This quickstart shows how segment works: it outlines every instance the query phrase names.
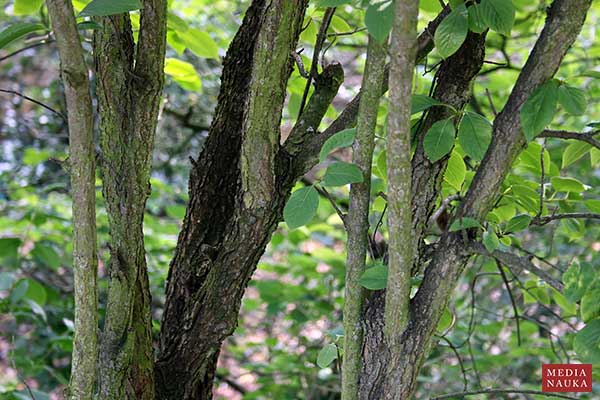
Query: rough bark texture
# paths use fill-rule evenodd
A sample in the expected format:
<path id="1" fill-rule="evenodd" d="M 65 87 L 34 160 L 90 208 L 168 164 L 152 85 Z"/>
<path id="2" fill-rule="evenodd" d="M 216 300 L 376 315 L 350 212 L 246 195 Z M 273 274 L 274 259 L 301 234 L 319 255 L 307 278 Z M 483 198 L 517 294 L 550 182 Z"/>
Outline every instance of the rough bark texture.
<path id="1" fill-rule="evenodd" d="M 295 48 L 307 4 L 305 0 L 283 1 L 255 0 L 247 11 L 242 25 L 228 51 L 224 64 L 219 102 L 207 141 L 190 177 L 190 201 L 174 259 L 169 274 L 166 303 L 161 330 L 160 354 L 157 363 L 157 390 L 161 399 L 207 399 L 212 397 L 212 386 L 221 342 L 234 331 L 244 290 L 269 239 L 279 220 L 290 186 L 280 179 L 288 174 L 278 174 L 279 126 L 287 81 L 292 67 L 290 54 Z"/>
<path id="2" fill-rule="evenodd" d="M 411 200 L 411 129 L 410 125 L 412 82 L 417 46 L 416 29 L 419 5 L 417 0 L 396 0 L 394 20 L 391 36 L 390 53 L 390 88 L 388 113 L 387 150 L 388 201 L 389 261 L 384 316 L 384 335 L 390 358 L 384 383 L 383 399 L 401 399 L 398 387 L 400 372 L 398 368 L 401 359 L 404 355 L 401 351 L 401 336 L 407 325 L 411 284 L 411 269 L 413 257 L 413 246 Z"/>
<path id="3" fill-rule="evenodd" d="M 362 360 L 362 352 L 363 332 L 361 324 L 361 315 L 364 291 L 358 280 L 364 271 L 368 244 L 368 238 L 371 180 L 371 171 L 375 134 L 381 89 L 384 78 L 386 55 L 385 47 L 369 35 L 366 65 L 362 83 L 356 139 L 353 148 L 353 163 L 362 169 L 363 177 L 363 182 L 351 185 L 348 215 L 346 219 L 346 227 L 348 235 L 343 316 L 344 332 L 344 353 L 342 369 L 342 400 L 348 400 L 357 399 Z"/>
<path id="4" fill-rule="evenodd" d="M 95 201 L 95 162 L 93 138 L 93 113 L 87 67 L 85 62 L 71 2 L 67 0 L 48 0 L 47 5 L 58 47 L 61 63 L 61 74 L 63 81 L 67 106 L 69 134 L 69 157 L 68 164 L 71 181 L 73 220 L 73 259 L 75 309 L 74 332 L 71 372 L 68 399 L 91 399 L 93 395 L 96 366 L 98 318 L 97 313 L 97 263 Z"/>
<path id="5" fill-rule="evenodd" d="M 442 159 L 435 163 L 431 163 L 424 154 L 422 144 L 423 136 L 434 123 L 450 116 L 448 107 L 434 107 L 428 113 L 418 133 L 416 150 L 412 160 L 412 189 L 413 235 L 415 242 L 422 245 L 428 219 L 433 211 L 438 197 L 447 163 L 447 159 Z M 443 62 L 437 74 L 437 83 L 432 97 L 461 110 L 469 100 L 472 82 L 483 65 L 485 36 L 470 33 L 461 48 L 452 56 Z M 366 328 L 360 389 L 360 399 L 381 398 L 382 382 L 389 353 L 385 349 L 383 338 L 385 291 L 370 292 L 363 313 L 363 324 Z M 418 250 L 414 255 L 413 273 L 422 268 L 424 245 L 416 246 Z"/>
<path id="6" fill-rule="evenodd" d="M 525 141 L 520 128 L 519 113 L 521 106 L 536 87 L 554 75 L 567 51 L 575 40 L 582 26 L 591 1 L 587 0 L 570 1 L 564 0 L 555 0 L 549 10 L 545 26 L 503 110 L 495 121 L 492 143 L 458 212 L 458 216 L 467 216 L 483 219 L 491 209 L 499 193 L 501 184 L 514 160 L 523 146 Z M 403 334 L 400 352 L 403 356 L 398 366 L 398 398 L 409 399 L 414 391 L 418 374 L 432 344 L 431 340 L 444 308 L 469 257 L 468 244 L 463 242 L 465 237 L 469 240 L 470 234 L 454 233 L 444 233 L 441 238 L 431 261 L 427 267 L 423 281 L 416 295 L 411 301 L 409 325 Z"/>
<path id="7" fill-rule="evenodd" d="M 111 237 L 110 246 L 109 286 L 105 321 L 101 343 L 99 378 L 99 396 L 104 399 L 154 399 L 154 380 L 149 287 L 144 249 L 143 220 L 146 200 L 150 192 L 149 181 L 155 132 L 164 79 L 163 67 L 166 38 L 166 0 L 145 0 L 142 4 L 138 45 L 135 49 L 128 15 L 106 17 L 101 20 L 103 28 L 97 31 L 94 38 L 94 54 L 96 63 L 97 89 L 101 136 L 103 191 L 108 213 Z"/>

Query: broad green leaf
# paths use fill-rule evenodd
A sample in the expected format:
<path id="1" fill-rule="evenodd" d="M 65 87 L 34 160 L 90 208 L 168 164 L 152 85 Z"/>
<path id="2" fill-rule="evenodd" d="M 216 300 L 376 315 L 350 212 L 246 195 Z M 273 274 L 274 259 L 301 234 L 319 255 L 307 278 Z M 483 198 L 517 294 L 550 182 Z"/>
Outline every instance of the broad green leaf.
<path id="1" fill-rule="evenodd" d="M 514 217 L 508 222 L 504 231 L 506 233 L 513 233 L 521 231 L 527 228 L 531 221 L 531 217 L 526 214 L 522 214 Z"/>
<path id="2" fill-rule="evenodd" d="M 375 265 L 366 269 L 363 273 L 359 281 L 360 285 L 370 290 L 380 290 L 385 288 L 387 284 L 388 274 L 388 270 L 387 266 L 381 263 L 376 263 Z"/>
<path id="3" fill-rule="evenodd" d="M 42 31 L 46 29 L 43 25 L 32 23 L 17 23 L 9 26 L 5 29 L 0 32 L 0 49 L 5 47 L 12 42 L 30 33 L 37 31 Z"/>
<path id="4" fill-rule="evenodd" d="M 571 192 L 580 193 L 585 191 L 585 186 L 581 182 L 574 178 L 562 177 L 552 177 L 550 180 L 552 185 L 556 191 L 561 192 Z"/>
<path id="5" fill-rule="evenodd" d="M 596 277 L 595 269 L 588 263 L 581 263 L 573 262 L 571 265 L 563 275 L 562 278 L 564 285 L 564 294 L 570 301 L 575 302 L 579 301 L 584 295 L 589 285 L 593 282 Z"/>
<path id="6" fill-rule="evenodd" d="M 451 151 L 454 144 L 455 130 L 453 118 L 448 118 L 434 123 L 425 135 L 423 143 L 425 153 L 432 162 L 435 162 L 445 156 Z"/>
<path id="7" fill-rule="evenodd" d="M 600 200 L 592 199 L 584 201 L 584 204 L 589 210 L 596 213 L 600 213 Z"/>
<path id="8" fill-rule="evenodd" d="M 391 30 L 394 16 L 393 9 L 393 0 L 380 0 L 369 5 L 365 15 L 365 24 L 370 35 L 381 43 L 385 42 Z"/>
<path id="9" fill-rule="evenodd" d="M 484 245 L 488 252 L 493 253 L 499 246 L 499 240 L 493 228 L 491 227 L 485 232 L 484 232 L 482 241 Z"/>
<path id="10" fill-rule="evenodd" d="M 337 162 L 330 165 L 327 169 L 323 179 L 323 185 L 328 186 L 341 186 L 353 183 L 359 183 L 363 181 L 363 174 L 359 167 L 354 164 L 343 162 Z"/>
<path id="11" fill-rule="evenodd" d="M 584 91 L 580 89 L 566 85 L 560 85 L 558 89 L 558 101 L 563 108 L 569 113 L 573 115 L 583 115 L 585 111 L 587 104 L 586 96 Z"/>
<path id="12" fill-rule="evenodd" d="M 15 0 L 13 5 L 13 9 L 14 15 L 31 15 L 37 13 L 37 12 L 43 4 L 44 0 Z"/>
<path id="13" fill-rule="evenodd" d="M 581 300 L 581 305 L 580 309 L 582 318 L 584 322 L 586 322 L 598 317 L 600 317 L 600 278 L 596 278 L 594 281 L 587 289 Z"/>
<path id="14" fill-rule="evenodd" d="M 575 351 L 579 356 L 581 361 L 594 364 L 600 363 L 600 319 L 596 319 L 591 321 L 580 331 L 576 334 L 573 343 L 573 347 Z"/>
<path id="15" fill-rule="evenodd" d="M 468 21 L 470 30 L 476 33 L 481 33 L 485 31 L 488 27 L 483 16 L 480 5 L 474 2 L 468 9 Z"/>
<path id="16" fill-rule="evenodd" d="M 139 0 L 121 0 L 117 1 L 113 0 L 93 0 L 79 13 L 78 17 L 91 16 L 106 16 L 124 13 L 140 9 L 141 7 Z"/>
<path id="17" fill-rule="evenodd" d="M 313 186 L 307 186 L 293 192 L 285 207 L 283 212 L 284 220 L 290 229 L 293 229 L 304 225 L 311 221 L 317 210 L 319 202 L 319 194 Z"/>
<path id="18" fill-rule="evenodd" d="M 483 158 L 491 141 L 492 135 L 492 126 L 490 122 L 481 115 L 471 112 L 466 112 L 463 117 L 458 128 L 458 141 L 465 152 L 473 159 L 480 162 Z"/>
<path id="19" fill-rule="evenodd" d="M 169 30 L 167 33 L 167 42 L 171 48 L 172 48 L 178 53 L 176 54 L 182 55 L 186 48 L 186 46 L 182 39 L 179 36 L 175 31 Z"/>
<path id="20" fill-rule="evenodd" d="M 600 149 L 596 148 L 592 148 L 590 151 L 590 161 L 593 168 L 594 166 L 594 168 L 600 165 Z"/>
<path id="21" fill-rule="evenodd" d="M 527 141 L 532 141 L 552 120 L 556 112 L 557 106 L 557 94 L 558 86 L 556 80 L 550 80 L 538 87 L 532 94 L 524 104 L 520 112 L 520 118 L 523 131 Z"/>
<path id="22" fill-rule="evenodd" d="M 351 0 L 317 0 L 317 7 L 323 8 L 330 7 L 337 7 L 342 5 L 349 4 L 353 1 Z"/>
<path id="23" fill-rule="evenodd" d="M 563 316 L 572 316 L 576 315 L 577 311 L 576 304 L 567 299 L 563 294 L 556 290 L 552 291 L 553 298 L 557 305 L 559 305 L 563 311 Z"/>
<path id="24" fill-rule="evenodd" d="M 418 94 L 414 94 L 416 95 L 412 95 L 411 102 L 411 115 L 421 112 L 433 106 L 443 104 L 437 100 L 426 95 Z"/>
<path id="25" fill-rule="evenodd" d="M 329 366 L 333 361 L 337 359 L 338 353 L 337 347 L 334 343 L 330 343 L 323 347 L 319 352 L 317 359 L 317 365 L 321 368 L 325 368 Z"/>
<path id="26" fill-rule="evenodd" d="M 353 144 L 356 134 L 356 128 L 352 128 L 343 130 L 337 133 L 326 140 L 321 149 L 319 156 L 319 161 L 322 162 L 325 160 L 330 152 L 337 148 L 342 148 L 351 146 Z"/>
<path id="27" fill-rule="evenodd" d="M 183 32 L 187 31 L 188 27 L 188 26 L 187 22 L 175 14 L 171 12 L 169 12 L 167 16 L 167 25 L 168 29 L 173 30 L 177 32 Z"/>
<path id="28" fill-rule="evenodd" d="M 462 217 L 464 218 L 459 218 L 455 220 L 452 224 L 449 229 L 450 232 L 454 232 L 473 228 L 481 228 L 481 224 L 475 219 L 470 217 Z"/>
<path id="29" fill-rule="evenodd" d="M 452 10 L 450 14 L 444 19 L 435 31 L 434 38 L 434 43 L 440 55 L 444 58 L 448 58 L 460 48 L 466 37 L 468 30 L 468 12 L 465 5 L 462 4 Z"/>
<path id="30" fill-rule="evenodd" d="M 218 49 L 217 45 L 208 33 L 199 30 L 194 28 L 190 28 L 185 31 L 176 33 L 183 42 L 187 48 L 199 57 L 213 59 L 219 59 Z"/>
<path id="31" fill-rule="evenodd" d="M 46 302 L 47 298 L 47 294 L 46 290 L 42 284 L 37 281 L 33 279 L 24 279 L 27 283 L 27 289 L 24 293 L 22 298 L 36 302 L 38 305 L 43 306 Z"/>
<path id="32" fill-rule="evenodd" d="M 452 326 L 454 319 L 454 317 L 448 307 L 444 307 L 444 311 L 436 328 L 437 332 L 443 333 L 444 332 Z"/>
<path id="33" fill-rule="evenodd" d="M 444 180 L 457 191 L 460 192 L 461 188 L 466 176 L 466 166 L 462 157 L 455 151 L 453 151 L 448 161 L 447 168 L 444 174 Z"/>
<path id="34" fill-rule="evenodd" d="M 23 163 L 26 165 L 34 166 L 39 164 L 45 161 L 50 157 L 51 153 L 46 150 L 41 150 L 29 147 L 30 148 L 25 149 L 23 156 Z"/>
<path id="35" fill-rule="evenodd" d="M 387 154 L 386 150 L 382 150 L 379 154 L 376 160 L 376 167 L 378 172 L 378 176 L 387 182 Z"/>
<path id="36" fill-rule="evenodd" d="M 61 265 L 61 261 L 60 257 L 54 248 L 50 245 L 37 242 L 31 253 L 34 258 L 40 262 L 54 270 L 58 269 Z"/>
<path id="37" fill-rule="evenodd" d="M 484 22 L 493 30 L 504 35 L 509 36 L 514 24 L 515 16 L 515 9 L 511 0 L 482 0 L 480 4 L 481 11 Z"/>
<path id="38" fill-rule="evenodd" d="M 577 161 L 582 157 L 592 148 L 591 144 L 581 141 L 577 141 L 568 145 L 565 150 L 562 157 L 562 162 L 561 169 L 563 169 Z"/>
<path id="39" fill-rule="evenodd" d="M 335 14 L 332 18 L 331 22 L 331 26 L 336 33 L 343 33 L 352 31 L 352 29 L 348 23 L 342 18 Z"/>
<path id="40" fill-rule="evenodd" d="M 165 66 L 164 70 L 166 74 L 172 77 L 178 85 L 187 90 L 194 91 L 200 91 L 202 88 L 202 83 L 193 65 L 187 62 L 173 58 L 167 58 L 165 61 Z"/>
<path id="41" fill-rule="evenodd" d="M 0 238 L 0 259 L 5 258 L 9 258 L 13 259 L 18 257 L 18 249 L 21 244 L 21 239 L 17 238 L 9 237 L 4 238 Z"/>

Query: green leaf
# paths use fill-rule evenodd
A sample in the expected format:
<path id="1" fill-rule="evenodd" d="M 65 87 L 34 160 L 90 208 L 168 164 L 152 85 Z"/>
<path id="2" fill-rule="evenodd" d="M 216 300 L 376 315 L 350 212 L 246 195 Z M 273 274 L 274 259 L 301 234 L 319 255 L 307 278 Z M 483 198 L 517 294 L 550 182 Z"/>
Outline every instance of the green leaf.
<path id="1" fill-rule="evenodd" d="M 179 32 L 183 32 L 187 31 L 188 27 L 188 24 L 181 18 L 177 15 L 171 12 L 169 12 L 167 16 L 167 25 L 168 29 L 173 30 Z"/>
<path id="2" fill-rule="evenodd" d="M 600 200 L 592 199 L 584 201 L 584 204 L 589 210 L 596 213 L 600 213 Z"/>
<path id="3" fill-rule="evenodd" d="M 79 13 L 78 17 L 91 16 L 107 16 L 130 12 L 141 8 L 140 0 L 121 0 L 117 1 L 113 0 L 93 0 L 87 4 L 83 10 Z"/>
<path id="4" fill-rule="evenodd" d="M 466 176 L 466 166 L 462 157 L 455 151 L 453 151 L 448 161 L 447 169 L 444 174 L 444 181 L 445 181 L 456 190 L 460 192 L 461 188 Z"/>
<path id="5" fill-rule="evenodd" d="M 470 217 L 462 217 L 464 218 L 459 218 L 455 220 L 452 224 L 449 229 L 450 232 L 454 232 L 473 228 L 481 228 L 481 224 L 475 219 Z"/>
<path id="6" fill-rule="evenodd" d="M 596 277 L 595 269 L 588 263 L 581 263 L 573 262 L 571 265 L 563 275 L 562 278 L 564 285 L 564 294 L 566 298 L 573 302 L 577 302 L 584 296 L 589 285 L 593 282 Z"/>
<path id="7" fill-rule="evenodd" d="M 323 179 L 323 185 L 328 186 L 342 186 L 347 184 L 363 182 L 363 174 L 359 167 L 354 164 L 343 162 L 337 162 L 330 165 L 327 169 Z"/>
<path id="8" fill-rule="evenodd" d="M 25 299 L 31 300 L 35 302 L 39 305 L 42 306 L 46 303 L 47 299 L 47 294 L 46 290 L 43 285 L 42 285 L 37 281 L 33 279 L 25 279 L 27 282 L 27 289 L 22 297 Z"/>
<path id="9" fill-rule="evenodd" d="M 582 318 L 584 322 L 586 322 L 598 317 L 600 317 L 600 278 L 596 278 L 594 281 L 587 289 L 581 300 L 581 305 L 580 309 Z"/>
<path id="10" fill-rule="evenodd" d="M 177 33 L 178 37 L 180 38 L 187 48 L 199 57 L 211 59 L 219 59 L 218 46 L 210 36 L 209 34 L 194 28 L 190 28 L 185 31 Z"/>
<path id="11" fill-rule="evenodd" d="M 472 112 L 466 112 L 464 115 L 458 128 L 458 141 L 465 152 L 473 159 L 480 162 L 483 158 L 491 141 L 492 135 L 492 125 L 487 119 L 480 115 Z"/>
<path id="12" fill-rule="evenodd" d="M 365 24 L 370 35 L 381 43 L 385 42 L 391 30 L 394 16 L 393 9 L 393 0 L 380 0 L 368 6 L 365 16 Z"/>
<path id="13" fill-rule="evenodd" d="M 12 42 L 30 33 L 37 31 L 42 31 L 47 29 L 43 25 L 32 23 L 18 23 L 10 26 L 0 32 L 0 49 L 5 47 Z"/>
<path id="14" fill-rule="evenodd" d="M 575 303 L 567 299 L 563 294 L 556 290 L 552 291 L 554 301 L 560 306 L 563 311 L 563 316 L 572 316 L 576 315 L 577 309 Z"/>
<path id="15" fill-rule="evenodd" d="M 449 118 L 437 122 L 433 124 L 426 134 L 423 142 L 424 150 L 428 158 L 433 162 L 437 161 L 448 154 L 451 150 L 454 144 L 455 130 L 453 122 L 453 118 Z"/>
<path id="16" fill-rule="evenodd" d="M 515 9 L 511 0 L 482 0 L 480 4 L 481 11 L 484 23 L 493 30 L 506 36 L 510 35 L 510 33 L 514 24 L 515 16 Z"/>
<path id="17" fill-rule="evenodd" d="M 293 192 L 284 209 L 283 215 L 286 223 L 290 229 L 293 229 L 307 224 L 315 216 L 319 202 L 319 194 L 313 186 L 307 186 Z"/>
<path id="18" fill-rule="evenodd" d="M 481 7 L 478 3 L 473 3 L 468 9 L 468 21 L 470 30 L 476 33 L 481 33 L 485 31 L 488 27 L 487 23 L 486 23 L 482 13 Z"/>
<path id="19" fill-rule="evenodd" d="M 349 4 L 353 1 L 351 0 L 317 0 L 317 2 L 316 6 L 320 8 L 333 7 L 341 6 L 342 5 Z"/>
<path id="20" fill-rule="evenodd" d="M 437 332 L 443 333 L 444 332 L 451 327 L 454 321 L 454 317 L 448 307 L 444 307 L 444 311 L 436 328 Z"/>
<path id="21" fill-rule="evenodd" d="M 562 157 L 562 162 L 561 169 L 563 169 L 577 161 L 587 153 L 592 147 L 592 145 L 588 143 L 580 141 L 576 141 L 576 142 L 568 145 L 565 150 Z"/>
<path id="22" fill-rule="evenodd" d="M 178 85 L 187 90 L 194 91 L 200 91 L 202 88 L 202 83 L 193 65 L 187 62 L 178 59 L 170 58 L 165 59 L 165 65 L 164 72 L 173 78 Z"/>
<path id="23" fill-rule="evenodd" d="M 43 3 L 43 0 L 15 0 L 13 6 L 13 13 L 18 16 L 23 15 L 31 15 L 37 13 Z"/>
<path id="24" fill-rule="evenodd" d="M 574 178 L 562 177 L 557 176 L 550 179 L 552 185 L 556 191 L 561 192 L 571 192 L 580 193 L 585 191 L 585 186 L 581 182 Z"/>
<path id="25" fill-rule="evenodd" d="M 378 176 L 387 182 L 387 154 L 386 150 L 382 150 L 379 154 L 376 161 L 376 165 L 378 173 Z"/>
<path id="26" fill-rule="evenodd" d="M 521 231 L 527 228 L 531 221 L 531 217 L 526 214 L 522 214 L 514 217 L 508 222 L 504 231 L 506 233 L 513 233 Z"/>
<path id="27" fill-rule="evenodd" d="M 434 38 L 434 43 L 440 55 L 444 58 L 448 58 L 460 48 L 466 37 L 468 30 L 468 13 L 466 5 L 462 4 L 452 10 L 448 16 L 444 19 L 435 31 Z"/>
<path id="28" fill-rule="evenodd" d="M 5 238 L 0 238 L 0 259 L 5 258 L 9 258 L 13 259 L 17 258 L 18 254 L 18 249 L 21 244 L 21 240 L 18 238 L 7 237 Z"/>
<path id="29" fill-rule="evenodd" d="M 561 106 L 569 113 L 573 115 L 583 115 L 585 111 L 587 104 L 586 96 L 584 91 L 580 89 L 566 85 L 561 85 L 558 89 L 558 101 Z"/>
<path id="30" fill-rule="evenodd" d="M 441 105 L 442 103 L 437 100 L 426 95 L 418 94 L 414 94 L 416 95 L 412 95 L 411 102 L 411 115 L 416 114 L 436 105 Z"/>
<path id="31" fill-rule="evenodd" d="M 317 359 L 317 365 L 321 368 L 325 368 L 329 366 L 333 361 L 337 359 L 338 353 L 336 344 L 330 343 L 323 347 L 319 352 Z"/>
<path id="32" fill-rule="evenodd" d="M 488 252 L 493 253 L 499 246 L 499 240 L 493 228 L 490 227 L 486 232 L 484 232 L 482 241 L 484 245 Z"/>
<path id="33" fill-rule="evenodd" d="M 26 165 L 35 166 L 45 161 L 49 158 L 51 154 L 49 151 L 32 148 L 28 148 L 24 150 L 23 159 L 23 163 Z"/>
<path id="34" fill-rule="evenodd" d="M 34 258 L 40 262 L 54 270 L 58 269 L 61 265 L 61 260 L 59 255 L 53 247 L 47 244 L 37 242 L 31 253 Z"/>
<path id="35" fill-rule="evenodd" d="M 386 288 L 388 276 L 388 267 L 381 263 L 377 263 L 371 267 L 366 269 L 359 280 L 359 284 L 364 287 L 370 290 L 380 290 Z"/>
<path id="36" fill-rule="evenodd" d="M 580 361 L 595 364 L 600 363 L 600 319 L 596 319 L 591 321 L 580 331 L 576 334 L 573 343 L 573 347 L 575 351 L 580 357 Z"/>
<path id="37" fill-rule="evenodd" d="M 556 80 L 550 80 L 538 87 L 527 100 L 520 111 L 520 118 L 523 131 L 527 141 L 533 140 L 552 120 L 556 112 L 557 106 L 557 96 L 558 86 Z"/>
<path id="38" fill-rule="evenodd" d="M 352 128 L 343 130 L 335 134 L 325 141 L 321 149 L 319 156 L 319 161 L 322 162 L 325 160 L 330 152 L 337 148 L 342 148 L 351 146 L 353 144 L 356 134 L 356 128 Z"/>

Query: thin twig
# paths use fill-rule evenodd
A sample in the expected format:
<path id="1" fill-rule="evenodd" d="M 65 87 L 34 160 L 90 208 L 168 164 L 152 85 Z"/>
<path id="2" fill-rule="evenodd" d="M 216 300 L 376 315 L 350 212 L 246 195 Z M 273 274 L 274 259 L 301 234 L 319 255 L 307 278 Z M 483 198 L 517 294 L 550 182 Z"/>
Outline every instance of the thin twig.
<path id="1" fill-rule="evenodd" d="M 302 115 L 307 101 L 313 77 L 317 74 L 319 56 L 323 45 L 327 37 L 327 32 L 336 9 L 335 7 L 328 7 L 326 10 L 316 39 L 311 66 L 302 98 L 299 109 L 298 118 Z"/>
<path id="2" fill-rule="evenodd" d="M 444 336 L 440 336 L 439 338 L 446 342 L 448 346 L 454 353 L 459 363 L 461 369 L 463 380 L 463 389 L 465 392 L 468 388 L 468 383 L 467 374 L 465 369 L 464 364 L 458 350 L 449 339 Z"/>
<path id="3" fill-rule="evenodd" d="M 34 43 L 22 48 L 17 50 L 2 57 L 0 57 L 0 63 L 6 60 L 27 50 L 31 49 L 47 44 L 54 42 L 54 39 L 43 39 L 42 41 Z"/>
<path id="4" fill-rule="evenodd" d="M 459 398 L 465 396 L 470 396 L 480 394 L 532 394 L 550 397 L 562 398 L 564 399 L 577 400 L 577 398 L 570 396 L 555 393 L 538 391 L 534 390 L 526 390 L 504 389 L 483 389 L 483 390 L 464 392 L 459 392 L 447 394 L 430 398 L 430 400 L 436 400 L 451 399 L 456 397 Z"/>
<path id="5" fill-rule="evenodd" d="M 54 113 L 60 117 L 63 121 L 67 122 L 67 118 L 62 113 L 47 105 L 41 102 L 23 94 L 19 92 L 11 90 L 4 89 L 0 89 L 0 92 L 14 95 L 24 99 L 40 106 Z"/>
<path id="6" fill-rule="evenodd" d="M 545 130 L 537 137 L 544 138 L 554 138 L 569 139 L 573 139 L 586 142 L 598 149 L 600 149 L 600 141 L 595 139 L 594 136 L 600 134 L 600 130 L 596 130 L 591 132 L 586 132 L 582 133 L 560 130 Z"/>
<path id="7" fill-rule="evenodd" d="M 499 262 L 496 259 L 496 265 L 500 273 L 509 296 L 512 306 L 514 314 L 516 325 L 517 334 L 518 346 L 521 346 L 521 337 L 519 315 L 518 309 L 511 289 L 509 282 L 503 269 Z"/>
<path id="8" fill-rule="evenodd" d="M 531 222 L 532 225 L 538 225 L 542 226 L 548 223 L 556 220 L 567 219 L 600 219 L 600 214 L 597 213 L 579 212 L 577 213 L 571 213 L 557 214 L 546 216 L 533 218 Z"/>
<path id="9" fill-rule="evenodd" d="M 486 88 L 485 90 L 488 101 L 494 117 L 497 117 L 498 114 L 494 105 L 493 102 L 490 91 Z"/>
<path id="10" fill-rule="evenodd" d="M 345 227 L 346 225 L 346 215 L 338 206 L 336 201 L 331 195 L 324 187 L 319 187 L 321 186 L 314 185 L 315 189 L 319 192 L 319 194 L 328 200 L 342 221 L 344 225 Z"/>

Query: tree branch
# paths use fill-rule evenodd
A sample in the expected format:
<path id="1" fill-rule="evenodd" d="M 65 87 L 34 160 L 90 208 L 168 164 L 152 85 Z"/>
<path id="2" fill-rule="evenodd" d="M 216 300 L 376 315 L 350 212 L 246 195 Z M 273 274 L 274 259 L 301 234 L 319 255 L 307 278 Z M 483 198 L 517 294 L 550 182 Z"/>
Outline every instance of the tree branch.
<path id="1" fill-rule="evenodd" d="M 531 224 L 535 225 L 539 225 L 541 226 L 553 221 L 557 220 L 573 218 L 576 219 L 600 219 L 600 214 L 594 213 L 581 212 L 579 213 L 571 213 L 557 214 L 546 216 L 542 216 L 536 217 L 532 219 Z"/>
<path id="2" fill-rule="evenodd" d="M 593 136 L 600 134 L 600 130 L 596 130 L 591 132 L 586 132 L 582 133 L 566 131 L 562 130 L 545 130 L 537 137 L 544 138 L 554 138 L 569 139 L 573 139 L 586 142 L 598 149 L 600 149 L 600 141 L 596 140 Z"/>
<path id="3" fill-rule="evenodd" d="M 521 273 L 524 271 L 530 272 L 552 287 L 559 291 L 562 291 L 564 285 L 560 280 L 556 279 L 542 269 L 533 264 L 530 257 L 523 257 L 507 252 L 496 250 L 492 253 L 489 253 L 485 247 L 481 243 L 472 241 L 468 246 L 469 251 L 474 254 L 478 254 L 492 257 L 502 264 L 510 269 L 517 274 Z"/>

